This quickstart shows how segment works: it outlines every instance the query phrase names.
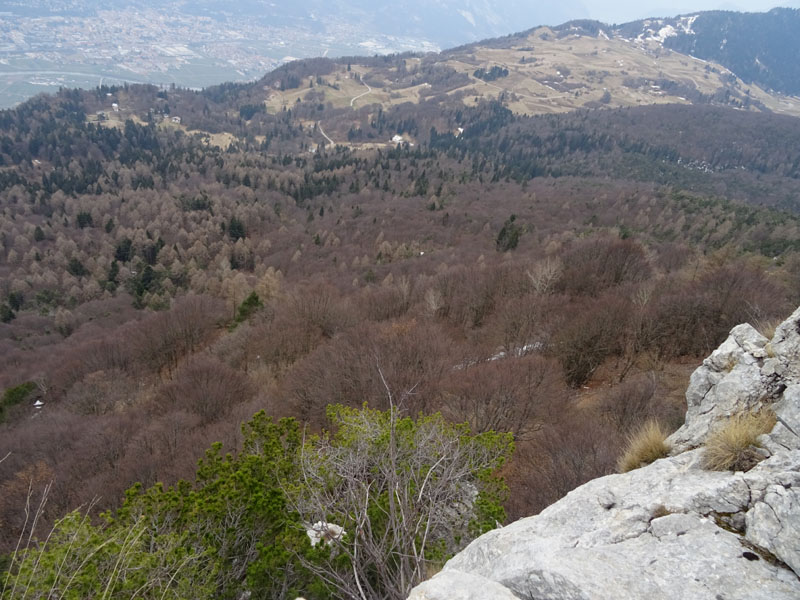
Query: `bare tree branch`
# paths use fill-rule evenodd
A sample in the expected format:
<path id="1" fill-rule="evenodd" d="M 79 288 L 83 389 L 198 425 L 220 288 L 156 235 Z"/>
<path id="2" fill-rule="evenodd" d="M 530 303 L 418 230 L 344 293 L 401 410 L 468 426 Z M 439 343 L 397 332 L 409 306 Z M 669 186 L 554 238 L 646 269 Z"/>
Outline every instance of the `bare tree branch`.
<path id="1" fill-rule="evenodd" d="M 344 529 L 345 534 L 328 540 L 329 558 L 298 557 L 303 564 L 334 589 L 337 597 L 364 600 L 378 597 L 396 600 L 404 599 L 412 587 L 424 578 L 427 566 L 433 559 L 428 549 L 435 547 L 440 558 L 456 552 L 470 540 L 471 524 L 482 508 L 476 501 L 486 476 L 500 465 L 511 449 L 510 437 L 489 433 L 471 436 L 465 426 L 450 425 L 439 415 L 419 418 L 415 421 L 401 415 L 402 400 L 414 391 L 414 385 L 398 397 L 394 394 L 379 364 L 377 374 L 386 392 L 389 410 L 385 412 L 365 408 L 360 410 L 337 406 L 328 413 L 336 429 L 317 438 L 305 439 L 300 455 L 301 480 L 286 491 L 292 506 L 306 523 L 328 522 Z"/>

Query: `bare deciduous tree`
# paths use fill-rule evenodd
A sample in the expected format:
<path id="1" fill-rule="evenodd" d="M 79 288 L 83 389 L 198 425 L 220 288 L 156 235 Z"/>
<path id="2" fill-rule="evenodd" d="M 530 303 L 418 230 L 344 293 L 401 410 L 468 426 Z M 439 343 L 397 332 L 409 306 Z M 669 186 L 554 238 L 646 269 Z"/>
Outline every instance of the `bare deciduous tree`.
<path id="1" fill-rule="evenodd" d="M 254 392 L 246 375 L 223 364 L 207 354 L 194 357 L 179 370 L 174 381 L 164 387 L 162 393 L 170 408 L 181 408 L 199 416 L 204 423 L 216 421 L 236 404 L 250 398 Z"/>
<path id="2" fill-rule="evenodd" d="M 562 410 L 566 397 L 566 392 L 558 365 L 553 361 L 537 355 L 487 361 L 454 371 L 442 385 L 444 389 L 441 405 L 446 416 L 456 422 L 466 421 L 474 432 L 493 431 L 511 431 L 517 440 L 530 438 L 545 423 L 551 420 L 551 412 Z"/>
<path id="3" fill-rule="evenodd" d="M 530 281 L 533 288 L 537 293 L 542 294 L 551 293 L 556 283 L 562 272 L 563 264 L 559 258 L 548 257 L 538 262 L 531 268 L 525 272 Z"/>
<path id="4" fill-rule="evenodd" d="M 335 434 L 325 434 L 308 442 L 299 456 L 302 480 L 288 492 L 292 503 L 310 529 L 321 530 L 321 537 L 326 543 L 315 558 L 300 557 L 304 565 L 329 585 L 336 597 L 366 600 L 375 598 L 402 599 L 425 577 L 430 564 L 442 561 L 468 543 L 472 537 L 494 526 L 504 513 L 499 505 L 504 487 L 492 475 L 512 451 L 511 436 L 491 433 L 472 436 L 465 427 L 448 424 L 438 415 L 415 420 L 401 417 L 387 385 L 390 409 L 384 412 L 364 408 L 360 410 L 340 406 L 329 409 L 329 416 L 338 429 Z"/>

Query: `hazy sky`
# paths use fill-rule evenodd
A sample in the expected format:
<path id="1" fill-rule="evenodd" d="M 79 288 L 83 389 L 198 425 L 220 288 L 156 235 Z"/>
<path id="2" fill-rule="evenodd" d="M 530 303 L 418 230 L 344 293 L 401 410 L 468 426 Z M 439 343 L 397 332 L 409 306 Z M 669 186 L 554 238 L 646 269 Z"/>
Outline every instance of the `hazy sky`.
<path id="1" fill-rule="evenodd" d="M 655 16 L 672 16 L 700 10 L 713 10 L 717 9 L 756 12 L 766 11 L 777 6 L 800 8 L 800 0 L 787 0 L 780 2 L 765 0 L 678 0 L 674 2 L 670 2 L 663 0 L 581 0 L 588 17 L 609 23 L 620 23 L 641 18 Z"/>

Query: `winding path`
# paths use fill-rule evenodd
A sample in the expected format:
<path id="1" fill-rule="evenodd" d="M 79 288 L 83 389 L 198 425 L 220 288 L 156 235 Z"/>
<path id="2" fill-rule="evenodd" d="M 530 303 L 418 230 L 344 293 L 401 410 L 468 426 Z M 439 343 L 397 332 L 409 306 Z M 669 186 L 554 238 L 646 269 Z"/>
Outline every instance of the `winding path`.
<path id="1" fill-rule="evenodd" d="M 360 78 L 359 80 L 367 89 L 367 91 L 361 94 L 356 96 L 351 99 L 350 104 L 351 108 L 354 107 L 354 102 L 359 99 L 371 93 L 372 91 L 371 87 L 362 80 Z M 359 76 L 361 75 L 359 72 Z"/>
<path id="2" fill-rule="evenodd" d="M 335 146 L 335 142 L 328 136 L 322 127 L 320 121 L 317 121 L 317 126 L 320 132 L 323 136 L 330 144 Z"/>

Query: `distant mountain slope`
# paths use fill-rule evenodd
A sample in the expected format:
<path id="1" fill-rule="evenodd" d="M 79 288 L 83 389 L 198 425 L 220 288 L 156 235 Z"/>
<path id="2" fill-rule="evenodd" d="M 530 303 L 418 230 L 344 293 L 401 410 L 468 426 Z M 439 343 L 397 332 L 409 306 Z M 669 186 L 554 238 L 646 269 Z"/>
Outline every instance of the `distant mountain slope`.
<path id="1" fill-rule="evenodd" d="M 696 35 L 681 34 L 664 42 L 667 47 L 702 58 L 716 61 L 730 69 L 745 81 L 758 83 L 763 87 L 790 94 L 800 94 L 800 10 L 778 8 L 764 14 L 746 14 L 730 12 L 710 12 L 699 15 L 693 26 Z"/>
<path id="2" fill-rule="evenodd" d="M 561 113 L 578 109 L 630 107 L 658 104 L 684 104 L 726 106 L 744 110 L 800 116 L 800 101 L 793 97 L 767 91 L 757 84 L 748 84 L 722 64 L 689 56 L 664 47 L 663 41 L 679 27 L 689 31 L 694 17 L 683 17 L 671 25 L 650 21 L 613 30 L 595 21 L 575 21 L 555 28 L 541 27 L 525 32 L 466 45 L 438 53 L 304 60 L 285 65 L 237 93 L 244 93 L 247 104 L 261 106 L 272 115 L 305 101 L 324 107 L 357 109 L 377 104 L 385 108 L 409 102 L 416 104 L 429 101 L 456 106 L 474 106 L 484 99 L 497 100 L 516 114 Z M 207 93 L 227 95 L 235 90 L 221 88 Z M 358 129 L 361 118 L 354 115 L 353 126 Z"/>
<path id="3" fill-rule="evenodd" d="M 766 13 L 744 13 L 725 11 L 713 11 L 669 19 L 654 19 L 634 22 L 623 25 L 615 30 L 616 34 L 625 37 L 660 41 L 664 47 L 699 58 L 716 62 L 726 67 L 747 83 L 755 83 L 764 88 L 792 95 L 800 94 L 800 9 L 776 8 Z"/>

